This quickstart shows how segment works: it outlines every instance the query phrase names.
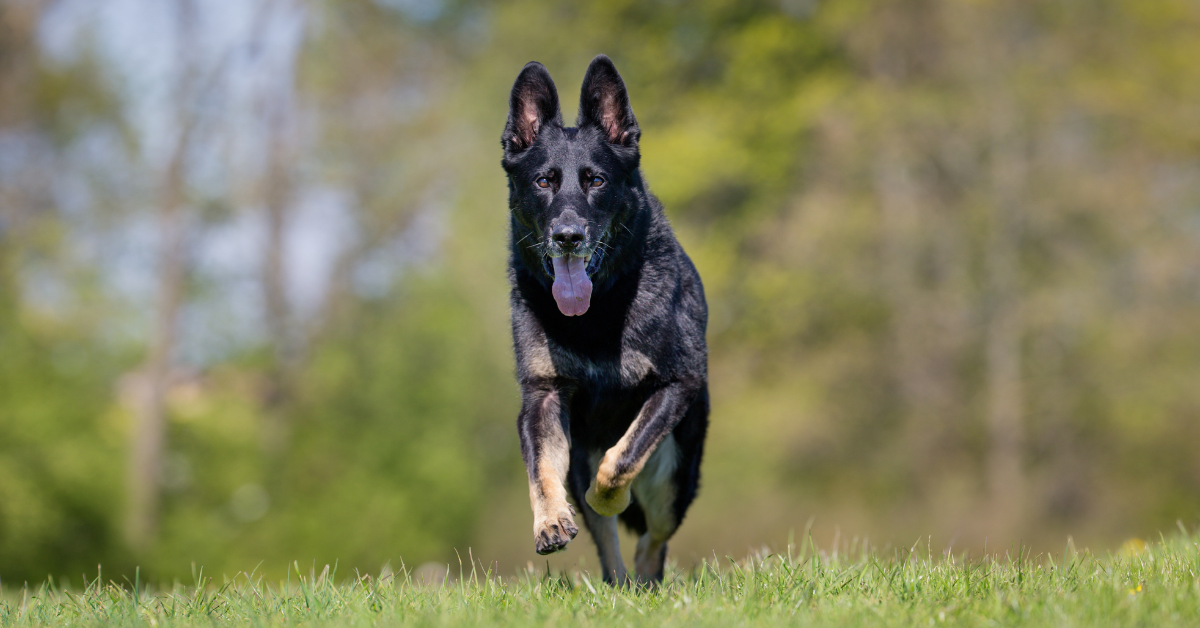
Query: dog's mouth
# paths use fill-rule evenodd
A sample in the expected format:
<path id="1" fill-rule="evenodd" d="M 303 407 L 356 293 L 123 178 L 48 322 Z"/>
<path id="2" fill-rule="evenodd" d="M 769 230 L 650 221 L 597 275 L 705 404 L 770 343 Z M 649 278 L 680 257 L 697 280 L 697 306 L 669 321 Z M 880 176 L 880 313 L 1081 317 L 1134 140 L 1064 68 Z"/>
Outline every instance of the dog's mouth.
<path id="1" fill-rule="evenodd" d="M 582 255 L 568 254 L 543 258 L 547 274 L 553 277 L 552 292 L 560 312 L 566 316 L 578 316 L 584 314 L 589 309 L 592 290 L 591 277 L 599 266 L 604 251 L 598 248 L 590 253 Z"/>

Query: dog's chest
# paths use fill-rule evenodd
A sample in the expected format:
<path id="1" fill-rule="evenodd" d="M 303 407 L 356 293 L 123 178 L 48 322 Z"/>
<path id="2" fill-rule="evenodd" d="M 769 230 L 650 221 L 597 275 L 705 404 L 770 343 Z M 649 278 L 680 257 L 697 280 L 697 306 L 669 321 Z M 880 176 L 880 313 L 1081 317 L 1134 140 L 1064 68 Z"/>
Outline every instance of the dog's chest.
<path id="1" fill-rule="evenodd" d="M 563 378 L 605 387 L 633 387 L 655 372 L 653 361 L 643 352 L 628 346 L 623 346 L 620 351 L 600 356 L 583 354 L 543 336 L 531 342 L 524 343 L 522 361 L 526 371 L 531 377 L 551 379 Z"/>

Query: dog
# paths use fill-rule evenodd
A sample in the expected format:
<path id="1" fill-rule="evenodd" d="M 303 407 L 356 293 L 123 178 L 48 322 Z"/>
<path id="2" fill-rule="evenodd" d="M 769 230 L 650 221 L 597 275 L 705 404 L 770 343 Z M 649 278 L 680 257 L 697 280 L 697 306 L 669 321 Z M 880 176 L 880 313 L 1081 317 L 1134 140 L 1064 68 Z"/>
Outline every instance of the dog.
<path id="1" fill-rule="evenodd" d="M 640 535 L 634 559 L 637 583 L 661 583 L 668 544 L 696 495 L 709 411 L 706 338 L 707 306 L 699 274 L 675 237 L 660 202 L 648 191 L 640 169 L 639 128 L 623 81 L 609 57 L 599 55 L 590 63 L 583 81 L 576 127 L 564 127 L 555 84 L 542 63 L 528 63 L 514 82 L 502 143 L 509 190 L 511 312 L 517 375 L 523 400 L 517 424 L 522 456 L 527 469 L 537 554 L 549 554 L 563 549 L 579 532 L 569 492 L 596 544 L 605 582 L 623 585 L 631 581 L 620 554 L 617 520 Z"/>

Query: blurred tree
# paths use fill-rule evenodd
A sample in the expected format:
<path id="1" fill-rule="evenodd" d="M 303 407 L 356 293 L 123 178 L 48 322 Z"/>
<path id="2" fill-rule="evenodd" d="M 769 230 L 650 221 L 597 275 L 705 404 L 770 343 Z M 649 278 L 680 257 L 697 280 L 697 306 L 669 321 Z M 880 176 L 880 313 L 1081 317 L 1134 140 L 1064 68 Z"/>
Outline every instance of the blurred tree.
<path id="1" fill-rule="evenodd" d="M 83 168 L 73 153 L 96 130 L 116 127 L 119 102 L 106 83 L 95 57 L 87 54 L 67 64 L 45 57 L 37 42 L 38 27 L 49 2 L 25 2 L 0 4 L 0 575 L 9 582 L 40 581 L 48 575 L 76 574 L 102 560 L 121 571 L 126 565 L 119 553 L 120 539 L 115 521 L 121 497 L 119 475 L 120 443 L 110 422 L 97 420 L 111 395 L 111 383 L 104 374 L 122 362 L 119 352 L 102 342 L 104 309 L 94 294 L 94 274 L 82 266 L 62 224 L 66 211 L 56 182 Z"/>
<path id="2" fill-rule="evenodd" d="M 126 530 L 126 540 L 136 551 L 144 551 L 158 534 L 159 496 L 166 439 L 166 398 L 174 363 L 179 313 L 183 304 L 185 275 L 185 230 L 184 201 L 187 158 L 197 123 L 193 110 L 198 70 L 195 66 L 195 10 L 189 0 L 179 0 L 175 7 L 176 84 L 172 88 L 173 125 L 176 134 L 159 187 L 158 218 L 157 302 L 154 326 L 143 371 L 139 373 L 134 403 L 134 421 L 131 432 Z"/>

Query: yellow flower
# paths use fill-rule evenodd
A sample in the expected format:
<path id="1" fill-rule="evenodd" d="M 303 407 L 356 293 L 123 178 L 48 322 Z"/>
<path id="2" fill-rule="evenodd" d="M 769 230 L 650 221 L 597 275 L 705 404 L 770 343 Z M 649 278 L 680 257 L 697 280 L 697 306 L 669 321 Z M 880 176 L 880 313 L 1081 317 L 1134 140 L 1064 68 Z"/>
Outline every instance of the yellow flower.
<path id="1" fill-rule="evenodd" d="M 1147 542 L 1139 538 L 1134 537 L 1123 542 L 1119 549 L 1119 553 L 1126 556 L 1134 556 L 1147 551 L 1148 547 Z"/>

